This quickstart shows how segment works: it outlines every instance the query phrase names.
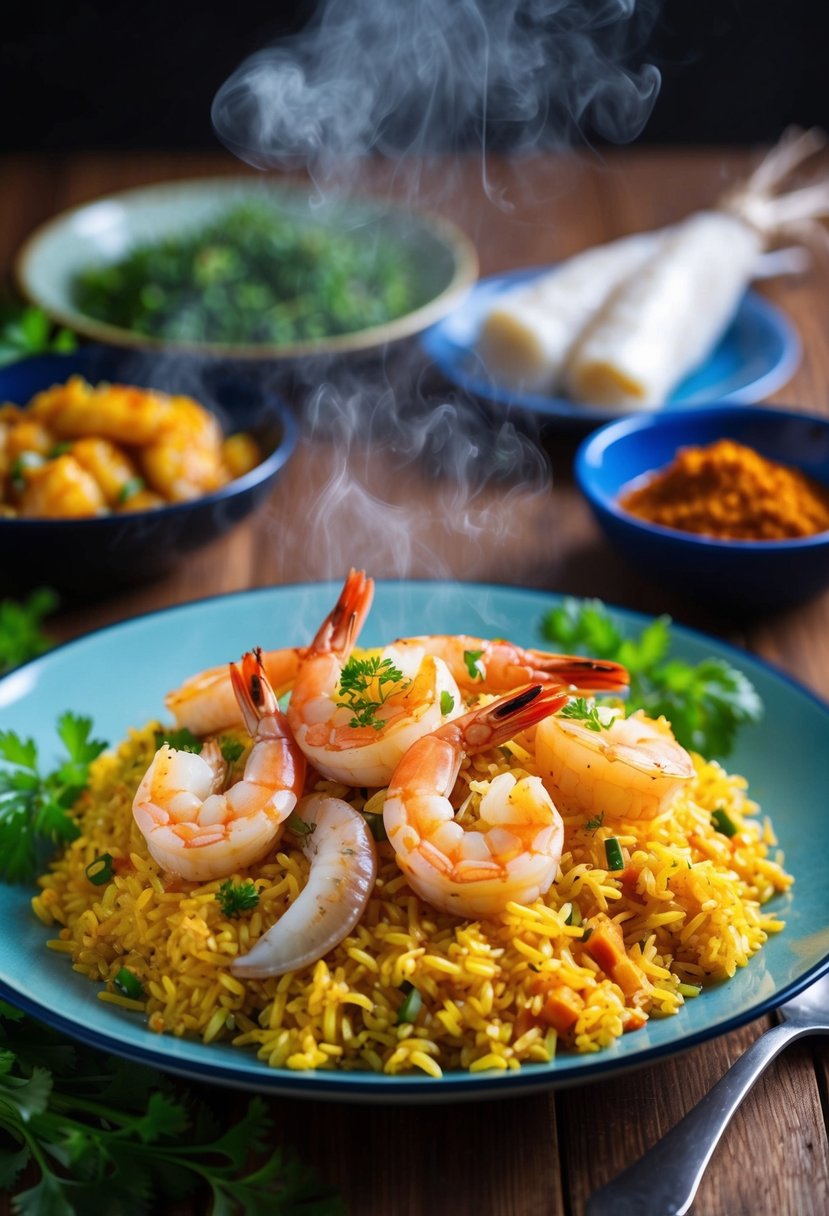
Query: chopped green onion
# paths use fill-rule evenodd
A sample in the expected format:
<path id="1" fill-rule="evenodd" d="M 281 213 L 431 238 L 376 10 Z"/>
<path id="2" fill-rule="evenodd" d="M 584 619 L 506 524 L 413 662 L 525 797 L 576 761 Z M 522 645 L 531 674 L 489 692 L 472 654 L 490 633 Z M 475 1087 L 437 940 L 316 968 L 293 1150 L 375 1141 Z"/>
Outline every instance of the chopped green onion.
<path id="1" fill-rule="evenodd" d="M 579 907 L 574 901 L 571 905 L 571 910 L 565 922 L 566 925 L 571 926 L 578 927 L 582 925 L 583 918 Z"/>
<path id="2" fill-rule="evenodd" d="M 143 986 L 140 981 L 130 969 L 122 967 L 114 978 L 113 983 L 114 987 L 120 991 L 124 996 L 134 1000 L 139 1000 L 143 998 L 144 994 Z"/>
<path id="3" fill-rule="evenodd" d="M 414 1022 L 422 1006 L 422 996 L 415 986 L 406 981 L 401 986 L 401 990 L 407 994 L 398 1011 L 396 1021 L 397 1025 Z"/>
<path id="4" fill-rule="evenodd" d="M 382 813 L 370 812 L 364 812 L 363 814 L 372 836 L 375 841 L 380 842 L 384 842 L 388 840 Z"/>
<path id="5" fill-rule="evenodd" d="M 623 869 L 625 864 L 621 847 L 617 838 L 613 837 L 609 837 L 604 841 L 604 845 L 608 869 L 611 871 L 615 871 Z"/>
<path id="6" fill-rule="evenodd" d="M 463 659 L 469 675 L 472 680 L 483 680 L 485 677 L 485 667 L 481 660 L 484 654 L 484 650 L 467 650 L 463 652 Z"/>
<path id="7" fill-rule="evenodd" d="M 441 714 L 445 716 L 453 711 L 455 704 L 455 699 L 453 695 L 447 691 L 441 691 L 440 702 L 440 706 Z"/>
<path id="8" fill-rule="evenodd" d="M 739 829 L 733 820 L 725 810 L 721 807 L 715 809 L 711 815 L 711 822 L 714 829 L 729 838 L 735 836 Z"/>
<path id="9" fill-rule="evenodd" d="M 73 445 L 71 441 L 65 440 L 57 443 L 48 451 L 48 459 L 55 459 L 62 455 L 69 453 L 72 449 Z"/>
<path id="10" fill-rule="evenodd" d="M 16 489 L 21 490 L 25 488 L 26 483 L 25 472 L 40 467 L 45 463 L 42 455 L 34 451 L 27 450 L 22 452 L 13 462 L 9 471 L 10 478 Z"/>
<path id="11" fill-rule="evenodd" d="M 594 931 L 593 927 L 587 927 L 583 932 L 581 940 L 586 943 L 592 935 Z"/>
<path id="12" fill-rule="evenodd" d="M 310 823 L 302 819 L 294 810 L 288 817 L 285 822 L 285 827 L 295 835 L 301 837 L 309 835 L 315 831 L 316 827 L 316 823 Z"/>
<path id="13" fill-rule="evenodd" d="M 114 871 L 112 866 L 113 860 L 112 855 L 105 853 L 95 858 L 85 869 L 85 873 L 88 880 L 94 885 L 103 885 L 111 880 L 114 876 Z"/>
<path id="14" fill-rule="evenodd" d="M 129 479 L 123 483 L 118 493 L 117 500 L 120 504 L 124 504 L 139 493 L 145 488 L 145 484 L 142 478 L 136 476 Z"/>
<path id="15" fill-rule="evenodd" d="M 693 998 L 699 996 L 702 990 L 702 986 L 688 983 L 679 983 L 677 986 L 677 992 L 684 997 Z"/>

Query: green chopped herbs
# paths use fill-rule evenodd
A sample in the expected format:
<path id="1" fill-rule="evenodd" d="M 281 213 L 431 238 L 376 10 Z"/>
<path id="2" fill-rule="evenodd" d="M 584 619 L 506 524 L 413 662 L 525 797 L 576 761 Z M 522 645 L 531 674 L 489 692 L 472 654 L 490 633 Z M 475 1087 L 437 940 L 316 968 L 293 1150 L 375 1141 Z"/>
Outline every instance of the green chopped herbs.
<path id="1" fill-rule="evenodd" d="M 728 813 L 724 808 L 716 808 L 711 815 L 711 822 L 716 831 L 729 838 L 733 837 L 738 833 L 739 829 L 737 825 Z"/>
<path id="2" fill-rule="evenodd" d="M 625 863 L 621 847 L 617 838 L 613 837 L 608 837 L 604 842 L 604 846 L 608 871 L 616 871 L 624 869 Z"/>
<path id="3" fill-rule="evenodd" d="M 407 981 L 401 985 L 401 991 L 406 994 L 397 1014 L 396 1024 L 413 1023 L 416 1019 L 422 1007 L 422 996 L 415 986 Z"/>
<path id="4" fill-rule="evenodd" d="M 0 1186 L 19 1216 L 89 1216 L 106 1213 L 133 1216 L 158 1209 L 158 1196 L 167 1196 L 173 1207 L 193 1191 L 192 1210 L 247 1216 L 345 1216 L 345 1203 L 283 1147 L 274 1147 L 268 1108 L 263 1100 L 255 1097 L 227 1131 L 226 1099 L 206 1087 L 188 1090 L 153 1070 L 72 1043 L 0 1001 Z"/>
<path id="5" fill-rule="evenodd" d="M 679 983 L 677 986 L 677 992 L 685 998 L 694 998 L 700 995 L 702 991 L 702 986 L 688 983 Z"/>
<path id="6" fill-rule="evenodd" d="M 127 503 L 145 488 L 145 483 L 142 478 L 136 476 L 129 479 L 123 483 L 118 493 L 117 499 L 118 503 L 123 505 Z"/>
<path id="7" fill-rule="evenodd" d="M 581 696 L 568 701 L 559 713 L 560 717 L 577 721 L 587 729 L 596 732 L 608 729 L 613 721 L 604 721 L 600 718 L 598 707 Z"/>
<path id="8" fill-rule="evenodd" d="M 48 588 L 41 588 L 34 591 L 23 601 L 8 599 L 0 601 L 0 674 L 36 657 L 51 648 L 52 642 L 42 629 L 43 619 L 56 609 L 58 602 L 56 594 Z"/>
<path id="9" fill-rule="evenodd" d="M 316 340 L 380 325 L 428 302 L 415 252 L 384 232 L 382 225 L 356 225 L 291 214 L 289 208 L 263 202 L 247 202 L 228 208 L 223 215 L 186 233 L 135 246 L 125 256 L 107 265 L 91 266 L 74 278 L 73 293 L 77 306 L 92 317 L 142 334 L 179 342 L 282 345 Z"/>
<path id="10" fill-rule="evenodd" d="M 585 825 L 588 830 L 595 831 L 602 826 L 606 812 L 602 811 L 599 814 L 587 820 Z"/>
<path id="11" fill-rule="evenodd" d="M 245 745 L 239 740 L 231 736 L 222 736 L 219 740 L 219 746 L 223 758 L 229 765 L 238 760 L 245 750 Z"/>
<path id="12" fill-rule="evenodd" d="M 238 917 L 244 912 L 251 911 L 259 904 L 259 895 L 253 880 L 244 880 L 237 884 L 231 879 L 227 879 L 221 884 L 215 897 L 225 915 L 231 918 Z"/>
<path id="13" fill-rule="evenodd" d="M 707 658 L 695 664 L 670 656 L 671 645 L 670 618 L 665 615 L 653 621 L 636 637 L 624 636 L 601 601 L 568 599 L 545 615 L 541 626 L 544 638 L 562 651 L 615 660 L 626 667 L 631 677 L 628 712 L 641 707 L 651 719 L 666 716 L 680 744 L 709 758 L 722 759 L 731 752 L 739 727 L 759 721 L 762 715 L 761 699 L 746 676 L 723 659 Z"/>
<path id="14" fill-rule="evenodd" d="M 463 653 L 463 659 L 469 675 L 471 679 L 478 681 L 483 681 L 486 676 L 486 671 L 484 663 L 482 662 L 484 650 L 465 650 Z"/>
<path id="15" fill-rule="evenodd" d="M 124 996 L 134 1000 L 141 1000 L 144 996 L 143 985 L 136 975 L 127 967 L 122 967 L 113 979 L 113 986 Z"/>
<path id="16" fill-rule="evenodd" d="M 566 919 L 565 924 L 569 926 L 580 927 L 583 921 L 581 910 L 577 904 L 573 902 L 569 913 Z"/>
<path id="17" fill-rule="evenodd" d="M 193 734 L 187 727 L 173 730 L 160 730 L 155 732 L 155 745 L 157 750 L 164 744 L 175 750 L 199 754 L 203 747 L 203 741 Z"/>
<path id="18" fill-rule="evenodd" d="M 7 365 L 32 355 L 54 352 L 65 353 L 75 350 L 77 345 L 76 335 L 64 328 L 54 331 L 52 323 L 44 311 L 34 306 L 22 307 L 8 303 L 0 307 L 0 366 Z"/>
<path id="19" fill-rule="evenodd" d="M 296 811 L 292 811 L 285 821 L 285 827 L 296 836 L 303 837 L 310 835 L 316 830 L 316 823 L 304 820 Z"/>
<path id="20" fill-rule="evenodd" d="M 353 658 L 346 663 L 341 674 L 339 689 L 341 696 L 337 704 L 353 712 L 349 724 L 353 728 L 370 727 L 380 731 L 385 723 L 375 715 L 396 689 L 405 689 L 410 683 L 390 659 L 373 656 L 365 659 Z"/>
<path id="21" fill-rule="evenodd" d="M 442 716 L 446 716 L 452 712 L 455 706 L 455 699 L 452 694 L 445 690 L 441 692 L 440 701 L 440 708 Z"/>
<path id="22" fill-rule="evenodd" d="M 111 854 L 105 853 L 97 857 L 85 867 L 85 873 L 89 882 L 97 886 L 106 884 L 114 877 L 113 858 Z"/>
<path id="23" fill-rule="evenodd" d="M 71 810 L 88 783 L 90 763 L 107 747 L 105 743 L 90 737 L 92 720 L 67 711 L 58 718 L 57 733 L 64 746 L 66 756 L 55 770 L 45 775 L 40 772 L 37 747 L 32 739 L 23 740 L 11 730 L 0 732 L 0 781 L 0 879 L 17 884 L 31 880 L 45 862 L 50 846 L 68 843 L 80 834 Z"/>

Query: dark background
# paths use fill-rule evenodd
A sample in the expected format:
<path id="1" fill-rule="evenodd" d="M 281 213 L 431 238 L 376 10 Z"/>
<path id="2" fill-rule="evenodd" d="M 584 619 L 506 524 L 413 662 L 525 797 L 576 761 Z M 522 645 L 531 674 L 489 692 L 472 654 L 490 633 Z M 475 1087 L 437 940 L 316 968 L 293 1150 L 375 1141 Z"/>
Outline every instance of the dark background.
<path id="1" fill-rule="evenodd" d="M 58 4 L 15 2 L 13 14 L 5 16 L 0 83 L 3 149 L 16 151 L 139 148 L 209 149 L 218 146 L 210 122 L 210 104 L 217 89 L 247 55 L 286 34 L 300 30 L 314 12 L 317 0 L 272 1 L 228 0 L 221 6 L 198 0 Z M 662 73 L 662 86 L 653 113 L 639 139 L 644 142 L 710 143 L 769 142 L 789 123 L 829 125 L 829 86 L 826 82 L 823 0 L 662 0 L 655 25 L 636 57 L 655 63 Z M 403 3 L 408 0 L 377 0 L 378 4 Z"/>

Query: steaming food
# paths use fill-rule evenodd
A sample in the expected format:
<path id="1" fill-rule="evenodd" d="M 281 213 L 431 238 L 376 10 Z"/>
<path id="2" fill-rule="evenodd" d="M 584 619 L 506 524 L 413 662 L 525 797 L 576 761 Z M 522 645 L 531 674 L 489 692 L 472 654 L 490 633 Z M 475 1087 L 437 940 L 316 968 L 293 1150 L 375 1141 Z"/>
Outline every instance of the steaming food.
<path id="1" fill-rule="evenodd" d="M 182 343 L 290 345 L 363 330 L 396 319 L 424 303 L 412 252 L 371 225 L 337 229 L 312 219 L 299 219 L 276 206 L 248 202 L 229 208 L 223 215 L 193 232 L 134 247 L 123 259 L 91 268 L 78 275 L 73 288 L 75 304 L 92 318 L 153 338 Z"/>
<path id="2" fill-rule="evenodd" d="M 503 296 L 482 323 L 479 348 L 491 372 L 506 384 L 565 395 L 574 401 L 618 409 L 651 408 L 665 401 L 684 377 L 708 357 L 732 319 L 746 287 L 757 272 L 762 251 L 781 239 L 806 240 L 814 238 L 816 219 L 829 213 L 829 185 L 825 182 L 775 196 L 791 170 L 822 146 L 822 137 L 812 132 L 788 134 L 746 182 L 723 198 L 716 209 L 693 215 L 670 229 L 624 239 L 578 255 L 558 269 Z"/>
<path id="3" fill-rule="evenodd" d="M 465 651 L 465 679 L 436 686 L 393 666 L 394 649 L 353 651 L 371 602 L 372 581 L 353 571 L 311 646 L 293 653 L 293 685 L 307 662 L 315 672 L 327 637 L 339 679 L 317 685 L 317 716 L 329 746 L 345 755 L 393 734 L 403 717 L 411 740 L 389 776 L 373 789 L 316 766 L 322 738 L 288 739 L 260 656 L 249 655 L 230 682 L 255 737 L 233 724 L 219 738 L 199 740 L 149 724 L 93 763 L 90 789 L 76 809 L 81 833 L 43 877 L 32 906 L 44 923 L 60 926 L 54 948 L 69 955 L 77 970 L 103 985 L 101 999 L 144 1014 L 152 1030 L 250 1046 L 272 1067 L 361 1069 L 384 1072 L 508 1069 L 551 1060 L 557 1051 L 595 1052 L 655 1017 L 675 1014 L 706 986 L 732 976 L 782 924 L 760 905 L 791 884 L 741 779 L 679 746 L 669 726 L 577 694 L 580 683 L 619 693 L 627 675 L 617 663 L 548 655 L 500 641 Z M 234 833 L 236 790 L 257 780 L 265 784 L 256 806 L 270 805 L 273 787 L 290 794 L 262 826 L 262 849 L 236 858 L 221 842 Z M 278 723 L 279 748 L 316 749 L 303 785 L 296 779 L 302 760 L 292 752 L 289 782 L 252 759 L 270 733 L 269 719 Z M 412 672 L 416 647 L 452 654 L 472 638 L 410 639 L 401 644 Z M 160 855 L 152 846 L 156 793 L 177 844 Z M 203 875 L 177 860 L 185 851 L 223 853 L 226 864 Z M 173 756 L 181 771 L 169 790 L 150 790 L 147 776 Z M 206 751 L 216 761 L 212 777 L 196 769 Z M 199 688 L 225 694 L 212 672 Z M 128 996 L 113 985 L 126 971 L 132 977 Z M 544 672 L 544 682 L 523 682 L 526 669 Z M 312 697 L 301 709 L 306 725 L 314 712 Z M 226 767 L 217 786 L 218 751 Z"/>
<path id="4" fill-rule="evenodd" d="M 7 516 L 51 518 L 57 519 L 147 510 L 199 497 L 218 488 L 260 464 L 262 453 L 252 436 L 241 432 L 224 438 L 217 418 L 194 399 L 126 385 L 105 383 L 94 386 L 78 375 L 39 393 L 24 408 L 10 403 L 0 406 L 0 511 Z"/>

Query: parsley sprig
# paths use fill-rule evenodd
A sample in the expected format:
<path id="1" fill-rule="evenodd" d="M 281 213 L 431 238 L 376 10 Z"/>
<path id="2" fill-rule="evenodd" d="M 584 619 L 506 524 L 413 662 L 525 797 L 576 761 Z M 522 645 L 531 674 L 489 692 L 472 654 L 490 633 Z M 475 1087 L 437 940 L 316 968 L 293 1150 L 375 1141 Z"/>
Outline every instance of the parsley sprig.
<path id="1" fill-rule="evenodd" d="M 32 355 L 47 353 L 69 353 L 77 348 L 77 338 L 73 332 L 65 328 L 55 330 L 49 317 L 39 307 L 4 304 L 0 308 L 0 365 L 6 365 Z"/>
<path id="2" fill-rule="evenodd" d="M 353 715 L 348 724 L 352 727 L 371 727 L 379 731 L 385 723 L 375 715 L 395 690 L 407 687 L 410 682 L 389 658 L 380 659 L 377 655 L 366 658 L 351 658 L 345 665 L 342 671 L 339 685 L 341 698 L 337 701 L 337 705 L 350 709 Z"/>
<path id="3" fill-rule="evenodd" d="M 174 1200 L 200 1187 L 204 1193 L 202 1209 L 216 1216 L 300 1216 L 346 1216 L 343 1201 L 290 1153 L 269 1143 L 270 1121 L 264 1101 L 255 1097 L 237 1122 L 223 1133 L 208 1098 L 180 1088 L 153 1070 L 71 1045 L 61 1037 L 0 1001 L 0 1131 L 6 1134 L 0 1152 L 0 1188 L 6 1194 L 17 1190 L 12 1209 L 23 1216 L 138 1216 L 155 1209 L 154 1195 Z M 20 1191 L 22 1172 L 32 1165 L 40 1175 L 35 1183 Z"/>
<path id="4" fill-rule="evenodd" d="M 565 718 L 575 720 L 588 730 L 599 732 L 610 728 L 613 722 L 603 721 L 599 714 L 597 706 L 583 697 L 577 697 L 569 701 L 561 710 L 559 716 Z"/>
<path id="5" fill-rule="evenodd" d="M 631 679 L 628 710 L 642 709 L 653 719 L 663 714 L 671 723 L 675 736 L 683 746 L 711 758 L 723 759 L 732 751 L 739 728 L 760 719 L 763 711 L 760 697 L 747 677 L 725 660 L 711 657 L 694 664 L 671 655 L 671 619 L 667 616 L 658 617 L 637 636 L 624 636 L 601 601 L 568 599 L 545 615 L 541 626 L 544 638 L 559 650 L 618 661 L 628 669 Z"/>
<path id="6" fill-rule="evenodd" d="M 52 642 L 42 628 L 44 618 L 54 611 L 58 603 L 55 592 L 47 588 L 41 588 L 34 591 L 24 600 L 7 599 L 0 601 L 0 674 L 42 654 L 52 646 Z"/>
<path id="7" fill-rule="evenodd" d="M 238 917 L 244 912 L 254 909 L 259 904 L 259 894 L 253 880 L 244 880 L 235 885 L 232 879 L 227 879 L 221 884 L 215 897 L 226 917 Z"/>
<path id="8" fill-rule="evenodd" d="M 58 718 L 57 732 L 67 754 L 55 770 L 45 775 L 40 772 L 37 746 L 32 739 L 23 740 L 14 731 L 0 731 L 0 760 L 7 766 L 0 769 L 0 878 L 9 882 L 25 882 L 36 876 L 50 845 L 68 843 L 80 834 L 71 809 L 88 783 L 90 763 L 107 747 L 104 742 L 91 738 L 92 722 L 90 718 L 67 711 Z"/>

